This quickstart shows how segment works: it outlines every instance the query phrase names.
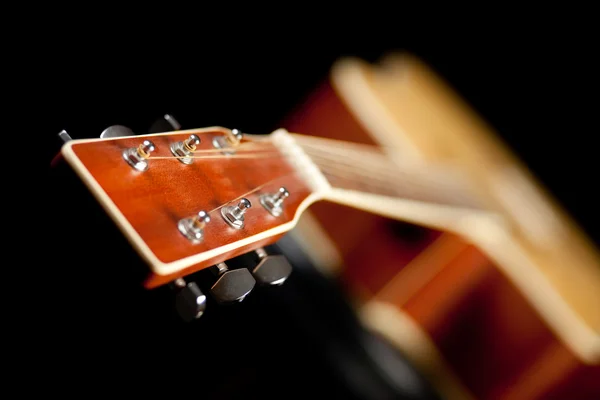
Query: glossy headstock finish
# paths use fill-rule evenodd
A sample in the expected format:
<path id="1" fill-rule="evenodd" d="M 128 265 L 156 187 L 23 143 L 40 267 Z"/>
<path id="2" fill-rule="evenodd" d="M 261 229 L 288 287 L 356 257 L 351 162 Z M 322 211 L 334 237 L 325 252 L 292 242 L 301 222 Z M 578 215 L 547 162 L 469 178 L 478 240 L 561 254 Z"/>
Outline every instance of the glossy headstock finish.
<path id="1" fill-rule="evenodd" d="M 156 134 L 104 139 L 72 140 L 62 147 L 63 156 L 126 236 L 132 245 L 148 265 L 151 273 L 145 283 L 145 287 L 152 288 L 255 249 L 273 243 L 294 226 L 303 209 L 316 199 L 314 192 L 293 164 L 267 136 L 245 136 L 242 143 L 257 141 L 261 147 L 253 157 L 239 157 L 217 153 L 209 153 L 212 157 L 195 159 L 188 165 L 174 158 L 169 148 L 173 142 L 184 141 L 193 133 L 202 140 L 196 150 L 213 149 L 213 139 L 228 134 L 230 130 L 218 127 Z M 204 228 L 204 237 L 200 243 L 193 243 L 178 230 L 178 223 L 181 219 L 194 216 L 201 210 L 207 210 L 211 220 Z M 145 139 L 151 140 L 156 148 L 148 160 L 148 170 L 137 171 L 123 159 L 122 150 L 138 147 Z M 221 207 L 236 205 L 243 196 L 253 204 L 245 213 L 245 226 L 241 229 L 235 229 L 227 224 L 221 215 Z M 280 216 L 271 215 L 258 199 L 264 194 L 276 193 L 281 186 L 290 191 Z"/>

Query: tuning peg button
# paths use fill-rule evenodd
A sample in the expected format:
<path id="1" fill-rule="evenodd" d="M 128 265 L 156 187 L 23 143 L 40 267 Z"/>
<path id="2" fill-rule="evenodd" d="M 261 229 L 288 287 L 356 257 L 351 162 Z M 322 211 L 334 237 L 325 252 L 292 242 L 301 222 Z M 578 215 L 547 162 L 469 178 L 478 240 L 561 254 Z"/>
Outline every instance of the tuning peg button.
<path id="1" fill-rule="evenodd" d="M 169 114 L 165 114 L 162 118 L 160 118 L 153 123 L 149 129 L 149 133 L 159 133 L 171 131 L 176 131 L 181 129 L 181 125 L 173 116 Z"/>
<path id="2" fill-rule="evenodd" d="M 61 130 L 58 135 L 58 136 L 62 141 L 63 143 L 67 143 L 67 142 L 72 140 L 71 136 L 68 134 L 66 130 Z"/>
<path id="3" fill-rule="evenodd" d="M 100 138 L 112 138 L 119 137 L 134 136 L 135 134 L 131 129 L 125 126 L 121 125 L 114 125 L 110 126 L 100 133 Z"/>
<path id="4" fill-rule="evenodd" d="M 250 272 L 245 268 L 230 270 L 225 263 L 220 263 L 213 267 L 213 271 L 218 275 L 218 279 L 213 285 L 210 290 L 213 297 L 219 303 L 230 303 L 241 302 L 251 292 L 255 285 L 256 281 Z"/>
<path id="5" fill-rule="evenodd" d="M 181 277 L 174 282 L 174 285 L 178 290 L 175 296 L 175 305 L 177 312 L 182 319 L 187 322 L 200 318 L 203 314 L 206 308 L 206 297 L 199 288 L 196 283 L 192 282 L 186 283 Z"/>
<path id="6" fill-rule="evenodd" d="M 284 255 L 268 255 L 263 248 L 258 248 L 256 252 L 260 262 L 253 268 L 252 273 L 257 282 L 262 285 L 278 286 L 284 283 L 290 275 L 292 271 L 292 267 Z"/>

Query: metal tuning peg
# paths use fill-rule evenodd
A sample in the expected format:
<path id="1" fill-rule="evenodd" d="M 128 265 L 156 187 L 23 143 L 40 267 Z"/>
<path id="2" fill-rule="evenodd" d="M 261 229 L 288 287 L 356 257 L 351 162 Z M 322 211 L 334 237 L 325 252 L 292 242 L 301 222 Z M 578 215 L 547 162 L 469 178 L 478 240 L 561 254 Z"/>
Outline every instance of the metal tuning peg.
<path id="1" fill-rule="evenodd" d="M 179 141 L 175 142 L 170 145 L 170 149 L 173 155 L 176 156 L 179 161 L 185 164 L 191 164 L 193 161 L 193 153 L 196 149 L 196 146 L 200 144 L 200 139 L 196 134 L 191 134 L 187 139 L 183 141 Z"/>
<path id="2" fill-rule="evenodd" d="M 247 209 L 252 207 L 251 203 L 247 198 L 242 198 L 236 206 L 225 206 L 221 208 L 221 214 L 224 220 L 232 227 L 236 229 L 240 229 L 244 227 L 245 221 L 244 215 Z"/>
<path id="3" fill-rule="evenodd" d="M 271 214 L 276 217 L 280 216 L 282 214 L 283 210 L 282 206 L 285 199 L 290 195 L 288 191 L 285 187 L 280 187 L 277 193 L 271 194 L 263 194 L 260 198 L 260 202 L 263 207 Z"/>
<path id="4" fill-rule="evenodd" d="M 62 130 L 57 134 L 58 141 L 54 145 L 56 152 L 54 156 L 50 162 L 50 165 L 52 168 L 57 166 L 63 159 L 62 153 L 60 152 L 60 148 L 66 143 L 72 140 L 71 136 L 67 132 L 66 130 Z"/>
<path id="5" fill-rule="evenodd" d="M 66 130 L 61 130 L 58 134 L 59 139 L 64 143 L 68 143 L 67 142 L 72 140 L 71 136 L 68 134 Z"/>
<path id="6" fill-rule="evenodd" d="M 206 211 L 203 210 L 198 212 L 196 216 L 188 218 L 181 219 L 178 223 L 178 230 L 187 238 L 193 243 L 198 243 L 202 241 L 204 237 L 204 229 L 206 225 L 210 222 L 211 218 Z"/>
<path id="7" fill-rule="evenodd" d="M 256 281 L 250 272 L 245 268 L 230 270 L 224 262 L 211 267 L 214 274 L 218 276 L 218 278 L 212 286 L 210 290 L 213 297 L 219 304 L 241 302 L 251 292 L 255 285 Z"/>
<path id="8" fill-rule="evenodd" d="M 232 154 L 236 152 L 232 149 L 238 146 L 243 138 L 243 134 L 240 130 L 236 129 L 231 130 L 226 132 L 225 136 L 220 136 L 214 137 L 212 143 L 215 148 L 220 149 L 224 149 L 223 154 Z"/>
<path id="9" fill-rule="evenodd" d="M 152 141 L 148 140 L 144 140 L 138 147 L 134 147 L 123 150 L 122 155 L 124 160 L 135 169 L 139 171 L 146 171 L 148 168 L 148 162 L 147 160 L 152 152 L 155 150 L 155 146 Z"/>
<path id="10" fill-rule="evenodd" d="M 125 126 L 119 125 L 110 126 L 100 133 L 100 138 L 110 138 L 130 136 L 134 136 L 135 134 L 131 129 Z"/>
<path id="11" fill-rule="evenodd" d="M 176 131 L 181 129 L 181 126 L 177 120 L 173 116 L 169 114 L 165 114 L 162 118 L 157 119 L 151 126 L 148 133 L 159 133 L 171 131 Z"/>
<path id="12" fill-rule="evenodd" d="M 284 255 L 270 255 L 262 248 L 255 250 L 255 252 L 259 261 L 257 265 L 252 269 L 252 273 L 257 282 L 262 285 L 279 286 L 285 282 L 292 272 L 292 266 Z"/>
<path id="13" fill-rule="evenodd" d="M 206 297 L 199 288 L 196 283 L 192 282 L 186 283 L 183 278 L 178 278 L 170 285 L 176 291 L 175 300 L 175 307 L 177 312 L 182 319 L 187 322 L 200 318 L 203 314 L 206 308 Z"/>

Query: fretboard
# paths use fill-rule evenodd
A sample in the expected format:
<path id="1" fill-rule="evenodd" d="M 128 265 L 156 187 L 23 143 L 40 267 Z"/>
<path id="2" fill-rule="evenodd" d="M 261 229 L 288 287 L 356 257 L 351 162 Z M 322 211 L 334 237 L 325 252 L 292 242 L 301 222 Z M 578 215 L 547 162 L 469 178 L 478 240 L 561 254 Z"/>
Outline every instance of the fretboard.
<path id="1" fill-rule="evenodd" d="M 392 159 L 378 147 L 374 146 L 301 135 L 295 135 L 295 139 L 318 167 L 334 188 L 363 192 L 388 197 L 462 208 L 483 209 L 482 205 L 459 171 L 451 169 L 447 166 L 436 167 L 432 165 L 423 166 Z"/>
<path id="2" fill-rule="evenodd" d="M 387 217 L 434 228 L 464 233 L 464 221 L 483 221 L 487 223 L 497 219 L 497 215 L 486 208 L 474 188 L 469 185 L 463 174 L 447 166 L 421 165 L 391 159 L 381 148 L 375 146 L 302 135 L 294 135 L 295 140 L 328 180 L 332 188 L 326 195 L 326 200 L 360 209 Z"/>

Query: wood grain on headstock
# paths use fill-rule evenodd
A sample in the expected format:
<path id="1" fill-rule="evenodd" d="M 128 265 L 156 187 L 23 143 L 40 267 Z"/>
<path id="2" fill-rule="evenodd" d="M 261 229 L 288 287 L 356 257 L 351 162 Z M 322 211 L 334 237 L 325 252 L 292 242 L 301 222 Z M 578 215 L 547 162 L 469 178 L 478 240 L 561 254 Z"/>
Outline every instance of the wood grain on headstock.
<path id="1" fill-rule="evenodd" d="M 150 289 L 180 277 L 274 242 L 292 227 L 302 210 L 310 205 L 312 190 L 270 141 L 264 139 L 264 148 L 275 152 L 270 156 L 251 158 L 224 157 L 220 158 L 195 159 L 191 165 L 186 165 L 175 159 L 149 159 L 149 169 L 141 173 L 128 165 L 121 156 L 122 149 L 136 147 L 147 137 L 157 146 L 151 157 L 173 157 L 168 146 L 174 141 L 185 140 L 192 132 L 200 137 L 201 142 L 197 149 L 212 149 L 212 137 L 223 135 L 228 130 L 217 127 L 151 135 L 105 139 L 76 140 L 66 143 L 62 151 L 65 158 L 78 174 L 149 266 L 151 274 L 144 285 Z M 212 221 L 205 227 L 205 237 L 202 243 L 193 244 L 178 231 L 177 224 L 181 218 L 193 216 L 200 210 L 208 210 Z M 221 218 L 220 207 L 242 197 L 248 198 L 253 205 L 245 214 L 245 227 L 239 231 L 231 227 Z M 276 219 L 259 204 L 259 195 L 277 192 L 280 186 L 286 187 L 291 195 L 285 200 L 284 213 Z"/>

